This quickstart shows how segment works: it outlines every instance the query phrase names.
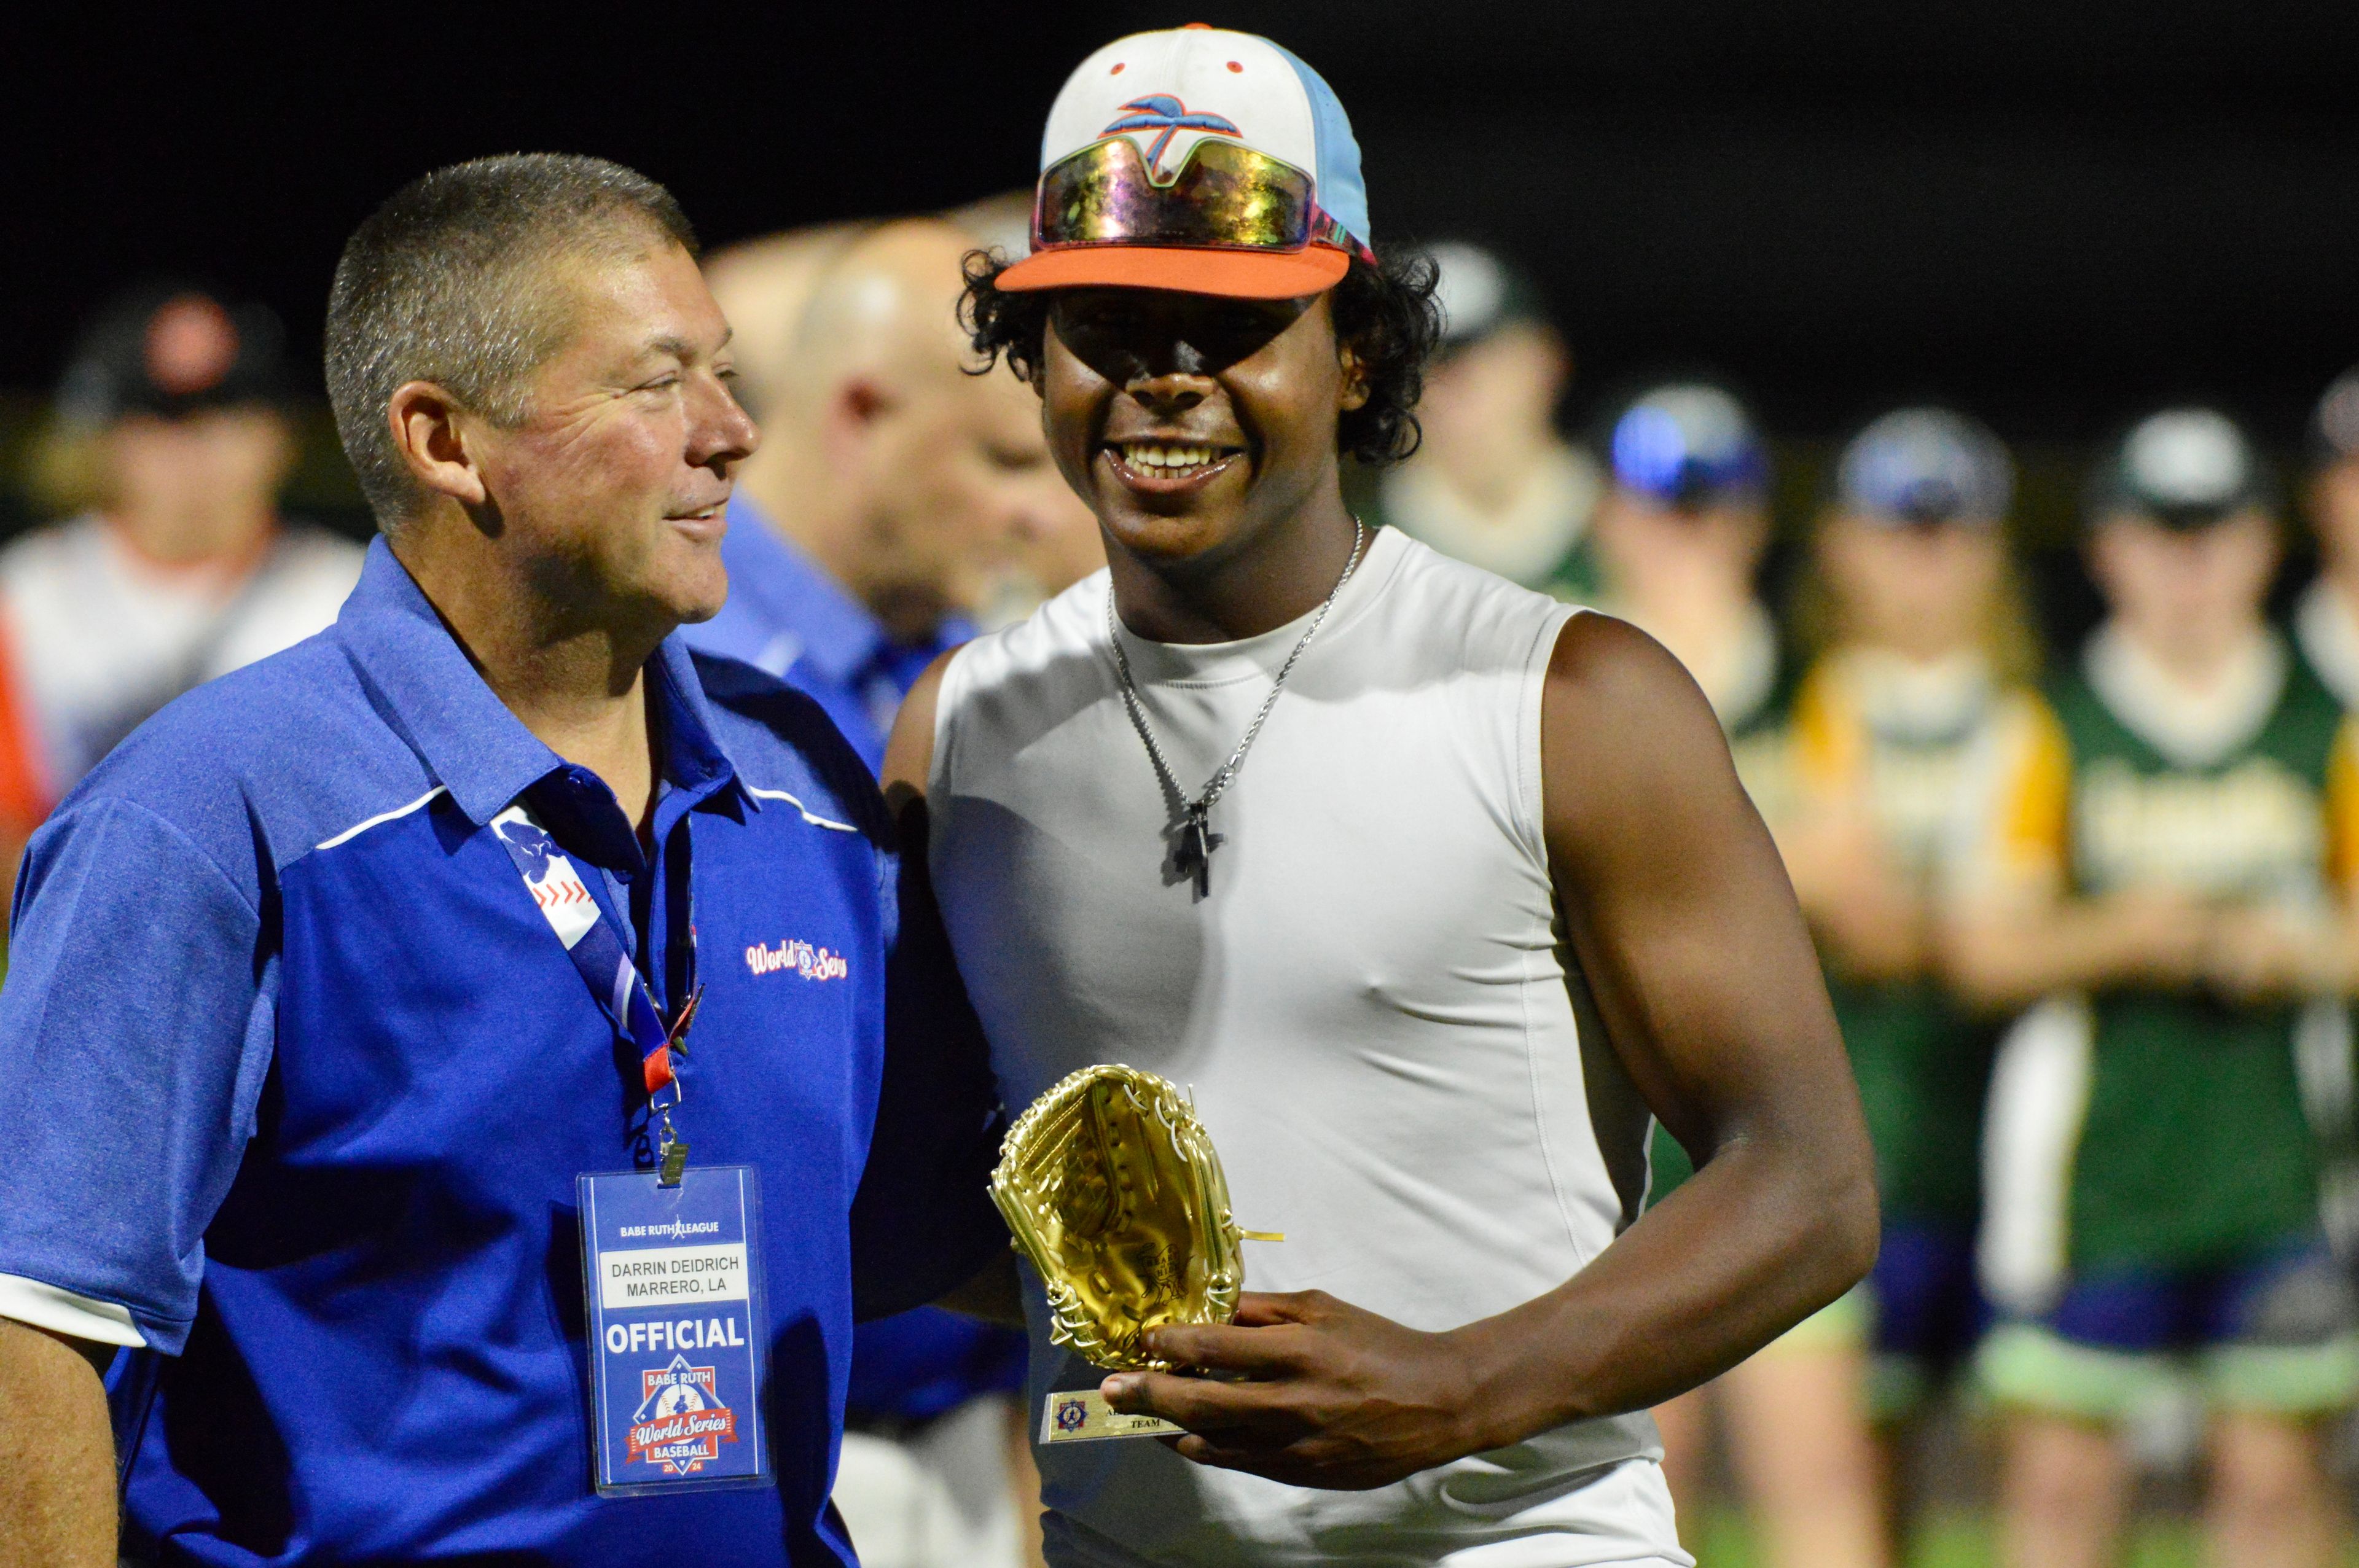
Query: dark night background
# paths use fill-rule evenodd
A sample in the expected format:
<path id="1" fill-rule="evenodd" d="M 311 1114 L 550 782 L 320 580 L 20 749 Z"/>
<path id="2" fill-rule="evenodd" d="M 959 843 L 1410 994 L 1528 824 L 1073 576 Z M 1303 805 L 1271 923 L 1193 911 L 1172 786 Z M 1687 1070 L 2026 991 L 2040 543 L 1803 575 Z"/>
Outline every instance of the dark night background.
<path id="1" fill-rule="evenodd" d="M 2167 397 L 2221 397 L 2286 452 L 2320 386 L 2359 355 L 2359 117 L 2352 104 L 2359 8 L 2311 1 L 2170 7 L 2116 0 L 1830 0 L 1810 8 L 1712 0 L 1538 5 L 1376 0 L 1332 6 L 1280 1 L 1250 6 L 668 7 L 557 12 L 329 8 L 258 24 L 92 7 L 17 39 L 7 70 L 9 286 L 0 293 L 0 386 L 36 395 L 52 384 L 78 317 L 122 284 L 158 271 L 190 272 L 277 305 L 309 359 L 340 240 L 379 197 L 431 165 L 512 147 L 587 150 L 625 161 L 670 184 L 712 245 L 810 221 L 946 206 L 1029 181 L 1040 119 L 1063 74 L 1091 48 L 1122 32 L 1196 18 L 1267 32 L 1306 57 L 1337 86 L 1364 141 L 1379 242 L 1470 232 L 1506 244 L 1539 273 L 1582 361 L 1572 410 L 1657 365 L 1716 366 L 1753 395 L 1774 430 L 1810 448 L 1896 397 L 1945 396 L 1984 415 L 2039 461 Z"/>

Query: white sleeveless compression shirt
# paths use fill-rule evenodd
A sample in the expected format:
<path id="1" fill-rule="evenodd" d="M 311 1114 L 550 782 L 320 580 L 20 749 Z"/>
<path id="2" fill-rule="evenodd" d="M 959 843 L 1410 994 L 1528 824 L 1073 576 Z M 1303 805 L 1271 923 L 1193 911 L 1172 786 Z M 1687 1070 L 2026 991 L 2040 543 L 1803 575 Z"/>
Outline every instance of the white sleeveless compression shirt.
<path id="1" fill-rule="evenodd" d="M 954 656 L 941 683 L 930 785 L 930 864 L 949 932 L 1014 1110 L 1080 1066 L 1126 1062 L 1186 1086 L 1222 1156 L 1239 1224 L 1288 1238 L 1245 1248 L 1248 1290 L 1320 1290 L 1419 1329 L 1443 1330 L 1495 1314 L 1553 1289 L 1593 1260 L 1640 1211 L 1649 1117 L 1594 1023 L 1561 939 L 1542 833 L 1539 721 L 1544 671 L 1570 609 L 1381 528 L 1219 804 L 1208 897 L 1171 867 L 1171 811 L 1118 695 L 1103 571 Z M 1368 1492 L 1321 1492 L 1190 1464 L 1151 1440 L 1120 1440 L 1041 1447 L 1050 1562 L 1093 1568 L 1166 1564 L 1446 1563 L 1506 1568 L 1690 1562 L 1679 1549 L 1651 1420 L 1642 1413 L 1573 1424 Z M 1251 640 L 1218 645 L 1162 645 L 1120 633 L 1147 714 L 1182 788 L 1193 795 L 1236 744 L 1309 617 Z M 1030 1410 L 1051 1390 L 1093 1387 L 1103 1375 L 1048 1343 L 1036 1292 Z"/>

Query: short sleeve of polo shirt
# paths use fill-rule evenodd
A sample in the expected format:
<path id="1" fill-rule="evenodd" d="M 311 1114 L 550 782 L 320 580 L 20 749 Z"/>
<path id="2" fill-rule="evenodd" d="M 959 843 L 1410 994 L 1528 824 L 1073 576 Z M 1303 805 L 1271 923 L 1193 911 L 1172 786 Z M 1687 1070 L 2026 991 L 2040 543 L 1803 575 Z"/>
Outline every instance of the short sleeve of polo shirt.
<path id="1" fill-rule="evenodd" d="M 1942 871 L 1951 895 L 1969 903 L 2055 895 L 2068 885 L 2071 854 L 2070 829 L 2072 764 L 2070 743 L 2053 708 L 2042 698 L 2027 691 L 2006 698 L 1975 747 L 1967 766 Z"/>
<path id="2" fill-rule="evenodd" d="M 276 959 L 265 954 L 257 903 L 185 832 L 143 804 L 92 795 L 71 802 L 31 840 L 16 886 L 6 979 L 0 990 L 0 1072 L 17 1105 L 0 1123 L 0 1168 L 10 1173 L 10 1199 L 0 1206 L 0 1276 L 125 1309 L 147 1346 L 177 1355 L 194 1319 L 204 1261 L 202 1236 L 236 1175 L 272 1046 Z"/>

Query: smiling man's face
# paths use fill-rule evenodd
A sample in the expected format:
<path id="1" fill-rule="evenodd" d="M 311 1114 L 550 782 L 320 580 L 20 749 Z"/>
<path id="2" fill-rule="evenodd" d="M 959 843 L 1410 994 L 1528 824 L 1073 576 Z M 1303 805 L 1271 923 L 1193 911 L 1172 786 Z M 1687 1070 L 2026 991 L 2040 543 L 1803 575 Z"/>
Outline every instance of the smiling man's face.
<path id="1" fill-rule="evenodd" d="M 1338 417 L 1366 400 L 1351 356 L 1337 341 L 1328 296 L 1269 302 L 1126 287 L 1061 291 L 1050 311 L 1040 373 L 1046 429 L 1059 466 L 1119 545 L 1153 563 L 1211 565 L 1242 548 L 1274 521 L 1291 515 L 1335 473 Z"/>
<path id="2" fill-rule="evenodd" d="M 652 243 L 638 255 L 574 268 L 562 283 L 572 294 L 565 345 L 534 373 L 526 419 L 513 428 L 478 427 L 479 459 L 501 530 L 512 530 L 553 598 L 602 620 L 617 612 L 654 622 L 703 621 L 719 611 L 728 587 L 719 551 L 735 467 L 758 441 L 756 428 L 730 392 L 729 329 L 692 259 L 676 244 Z"/>

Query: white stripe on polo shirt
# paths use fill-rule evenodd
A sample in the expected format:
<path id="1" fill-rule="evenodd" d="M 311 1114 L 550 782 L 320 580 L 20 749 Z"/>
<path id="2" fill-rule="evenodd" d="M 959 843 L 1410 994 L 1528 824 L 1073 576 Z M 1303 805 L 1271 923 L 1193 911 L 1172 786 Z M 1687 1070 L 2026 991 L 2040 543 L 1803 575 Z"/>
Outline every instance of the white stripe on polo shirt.
<path id="1" fill-rule="evenodd" d="M 314 847 L 321 850 L 338 847 L 373 827 L 413 813 L 446 792 L 440 784 L 413 801 L 364 819 Z M 811 812 L 799 796 L 782 790 L 762 788 L 745 784 L 747 793 L 758 798 L 780 801 L 792 806 L 808 824 L 833 830 L 856 834 L 856 826 L 819 816 Z"/>
<path id="2" fill-rule="evenodd" d="M 51 1332 L 91 1342 L 140 1349 L 146 1344 L 126 1308 L 114 1303 L 93 1300 L 41 1281 L 12 1274 L 0 1274 L 0 1316 Z"/>
<path id="3" fill-rule="evenodd" d="M 853 825 L 820 816 L 812 813 L 799 797 L 785 791 L 761 788 L 745 784 L 747 793 L 758 798 L 783 801 L 794 806 L 807 823 L 828 829 L 855 834 L 859 830 Z"/>
<path id="4" fill-rule="evenodd" d="M 323 850 L 342 845 L 374 827 L 405 816 L 418 810 L 446 792 L 444 786 L 439 784 L 406 805 L 370 816 L 316 845 L 315 849 Z"/>

